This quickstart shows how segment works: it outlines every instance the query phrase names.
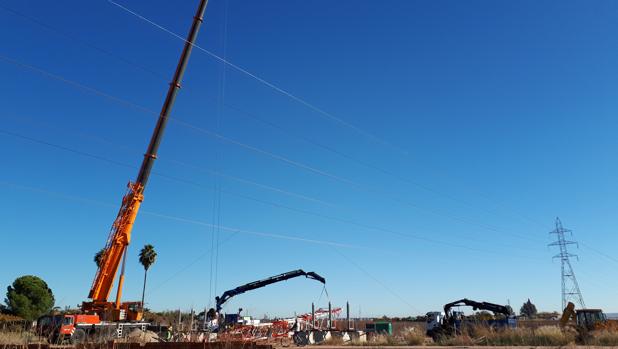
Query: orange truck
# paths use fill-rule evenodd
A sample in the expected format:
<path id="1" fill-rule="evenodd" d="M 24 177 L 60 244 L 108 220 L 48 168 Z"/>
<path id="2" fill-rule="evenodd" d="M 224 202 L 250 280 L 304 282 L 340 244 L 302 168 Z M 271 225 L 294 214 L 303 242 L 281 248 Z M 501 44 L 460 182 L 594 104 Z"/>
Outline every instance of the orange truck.
<path id="1" fill-rule="evenodd" d="M 94 340 L 116 338 L 123 337 L 135 328 L 145 331 L 149 328 L 149 323 L 145 322 L 112 322 L 102 321 L 98 315 L 94 314 L 65 314 L 63 315 L 48 315 L 41 317 L 37 320 L 37 333 L 41 336 L 47 338 L 50 343 L 54 343 L 61 344 L 67 342 L 74 344 L 83 343 L 89 340 Z"/>

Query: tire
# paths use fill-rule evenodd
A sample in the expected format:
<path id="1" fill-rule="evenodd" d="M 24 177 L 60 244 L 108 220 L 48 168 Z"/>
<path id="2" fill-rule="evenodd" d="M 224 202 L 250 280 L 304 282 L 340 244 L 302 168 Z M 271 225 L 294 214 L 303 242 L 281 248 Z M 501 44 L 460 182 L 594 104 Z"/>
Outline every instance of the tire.
<path id="1" fill-rule="evenodd" d="M 87 337 L 86 332 L 82 329 L 78 328 L 77 330 L 76 328 L 70 339 L 72 345 L 73 344 L 80 344 L 85 342 Z"/>

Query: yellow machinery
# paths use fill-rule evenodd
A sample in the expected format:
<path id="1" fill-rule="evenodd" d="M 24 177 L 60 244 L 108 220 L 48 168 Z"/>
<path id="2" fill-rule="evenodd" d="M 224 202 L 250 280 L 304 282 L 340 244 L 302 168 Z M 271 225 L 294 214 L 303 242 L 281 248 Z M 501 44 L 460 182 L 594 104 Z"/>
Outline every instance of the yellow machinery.
<path id="1" fill-rule="evenodd" d="M 584 309 L 576 310 L 573 302 L 569 302 L 564 310 L 559 323 L 561 327 L 567 326 L 570 320 L 574 319 L 577 328 L 584 329 L 589 331 L 606 327 L 608 322 L 606 316 L 601 309 Z"/>

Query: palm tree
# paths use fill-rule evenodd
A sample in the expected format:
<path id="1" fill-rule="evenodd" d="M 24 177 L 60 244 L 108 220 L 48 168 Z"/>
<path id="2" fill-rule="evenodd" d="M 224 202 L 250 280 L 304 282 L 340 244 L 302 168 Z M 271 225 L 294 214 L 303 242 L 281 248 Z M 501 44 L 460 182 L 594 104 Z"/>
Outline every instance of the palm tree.
<path id="1" fill-rule="evenodd" d="M 139 256 L 139 261 L 143 266 L 145 271 L 144 276 L 143 288 L 142 299 L 142 310 L 144 307 L 144 301 L 145 291 L 147 276 L 147 271 L 156 260 L 157 254 L 152 245 L 146 244 L 141 250 Z"/>
<path id="2" fill-rule="evenodd" d="M 102 248 L 95 254 L 94 259 L 95 264 L 96 262 L 97 268 L 98 268 L 102 267 L 101 266 L 103 256 L 105 249 L 106 248 Z"/>

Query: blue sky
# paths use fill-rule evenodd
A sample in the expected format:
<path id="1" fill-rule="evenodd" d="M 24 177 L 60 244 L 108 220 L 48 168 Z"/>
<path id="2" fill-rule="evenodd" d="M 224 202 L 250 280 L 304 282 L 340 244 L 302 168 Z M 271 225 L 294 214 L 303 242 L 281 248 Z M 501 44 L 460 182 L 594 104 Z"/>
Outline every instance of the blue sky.
<path id="1" fill-rule="evenodd" d="M 125 286 L 126 299 L 140 299 L 142 272 L 136 253 L 147 242 L 157 248 L 160 258 L 150 271 L 147 304 L 154 309 L 203 308 L 227 288 L 296 268 L 316 271 L 327 278 L 328 298 L 316 282 L 294 280 L 240 296 L 228 302 L 228 312 L 241 306 L 253 315 L 286 315 L 308 311 L 312 301 L 344 306 L 347 299 L 356 315 L 415 315 L 440 308 L 442 304 L 464 297 L 519 306 L 529 298 L 542 310 L 560 309 L 560 265 L 551 258 L 558 251 L 547 247 L 556 215 L 581 243 L 573 264 L 587 305 L 617 312 L 615 235 L 617 181 L 617 63 L 618 4 L 611 1 L 533 1 L 507 2 L 483 1 L 279 1 L 251 2 L 211 0 L 198 45 L 330 114 L 330 118 L 198 50 L 194 51 L 173 114 L 178 120 L 169 124 L 133 235 Z M 143 109 L 159 111 L 183 42 L 105 1 L 84 2 L 69 0 L 46 2 L 4 0 L 0 1 L 0 73 L 3 81 L 0 144 L 3 251 L 0 255 L 0 287 L 4 288 L 17 276 L 30 273 L 43 277 L 55 292 L 58 305 L 76 305 L 86 298 L 95 270 L 92 256 L 104 243 L 128 181 L 134 179 L 156 117 Z M 158 1 L 120 3 L 184 37 L 198 1 Z M 218 259 L 210 253 L 219 236 Z"/>

